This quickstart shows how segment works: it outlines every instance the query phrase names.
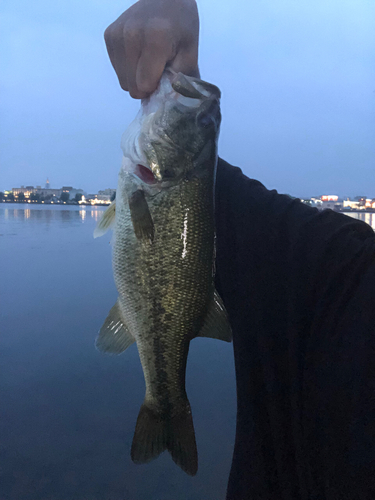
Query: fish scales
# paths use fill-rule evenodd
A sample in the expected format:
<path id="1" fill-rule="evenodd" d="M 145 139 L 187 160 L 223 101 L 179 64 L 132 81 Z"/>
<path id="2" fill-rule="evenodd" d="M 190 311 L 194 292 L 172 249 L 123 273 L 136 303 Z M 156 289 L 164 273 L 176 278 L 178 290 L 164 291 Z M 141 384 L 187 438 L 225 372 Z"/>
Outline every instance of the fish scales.
<path id="1" fill-rule="evenodd" d="M 224 305 L 214 287 L 215 232 L 214 223 L 214 189 L 217 154 L 217 140 L 220 123 L 219 90 L 211 84 L 179 74 L 175 75 L 168 73 L 163 76 L 159 89 L 150 99 L 142 102 L 142 110 L 123 136 L 122 146 L 124 153 L 123 164 L 120 171 L 116 200 L 105 213 L 94 235 L 102 235 L 112 224 L 114 231 L 113 254 L 113 271 L 119 297 L 100 330 L 96 343 L 100 351 L 119 354 L 136 341 L 145 379 L 146 393 L 136 424 L 131 453 L 134 463 L 145 463 L 155 458 L 164 450 L 168 450 L 176 463 L 187 473 L 193 475 L 197 472 L 198 459 L 191 411 L 185 388 L 185 374 L 190 341 L 198 335 L 231 341 L 231 331 Z"/>
<path id="2" fill-rule="evenodd" d="M 155 196 L 149 204 L 155 227 L 155 238 L 152 245 L 140 244 L 132 229 L 129 207 L 123 203 L 117 224 L 128 229 L 120 237 L 117 231 L 113 257 L 115 279 L 120 296 L 120 303 L 129 328 L 136 340 L 146 382 L 146 398 L 158 411 L 172 414 L 178 412 L 178 404 L 185 395 L 185 370 L 189 342 L 200 328 L 206 312 L 212 289 L 212 259 L 214 249 L 213 232 L 213 208 L 212 181 L 204 183 L 192 180 L 178 185 L 167 193 L 163 192 Z M 164 372 L 166 377 L 160 377 Z"/>

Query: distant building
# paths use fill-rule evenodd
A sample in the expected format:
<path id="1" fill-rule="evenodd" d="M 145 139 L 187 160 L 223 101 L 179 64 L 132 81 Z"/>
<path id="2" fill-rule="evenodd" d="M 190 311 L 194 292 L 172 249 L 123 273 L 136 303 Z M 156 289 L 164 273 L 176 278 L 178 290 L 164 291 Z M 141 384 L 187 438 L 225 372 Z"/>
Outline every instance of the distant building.
<path id="1" fill-rule="evenodd" d="M 77 194 L 81 194 L 83 197 L 86 193 L 81 189 L 77 189 L 73 188 L 70 192 L 70 197 L 69 199 L 71 200 L 75 198 Z"/>
<path id="2" fill-rule="evenodd" d="M 41 188 L 37 190 L 36 189 L 36 193 L 45 198 L 55 196 L 56 198 L 60 198 L 62 191 L 62 189 L 45 188 Z"/>
<path id="3" fill-rule="evenodd" d="M 98 191 L 98 195 L 105 196 L 109 196 L 109 200 L 112 196 L 112 195 L 116 193 L 116 189 L 106 188 L 107 189 Z"/>
<path id="4" fill-rule="evenodd" d="M 86 201 L 91 203 L 92 204 L 109 204 L 111 203 L 110 196 L 108 195 L 92 194 L 88 194 L 86 197 Z"/>
<path id="5" fill-rule="evenodd" d="M 357 201 L 350 200 L 348 197 L 346 201 L 345 199 L 343 202 L 343 208 L 356 210 L 360 209 L 359 202 Z"/>
<path id="6" fill-rule="evenodd" d="M 341 211 L 343 207 L 343 203 L 339 198 L 337 195 L 323 195 L 319 197 L 311 197 L 310 200 L 310 205 L 320 210 L 329 209 L 337 211 Z"/>
<path id="7" fill-rule="evenodd" d="M 26 199 L 30 197 L 30 195 L 35 193 L 45 198 L 50 197 L 55 197 L 59 198 L 61 194 L 61 189 L 42 188 L 39 186 L 35 187 L 31 186 L 22 186 L 19 188 L 12 188 L 12 191 L 15 196 L 18 197 L 20 193 L 24 193 L 23 194 Z"/>
<path id="8" fill-rule="evenodd" d="M 343 201 L 343 207 L 349 209 L 347 208 L 354 210 L 358 210 L 375 209 L 375 199 L 366 198 L 362 197 L 356 197 L 354 201 L 349 199 L 349 198 Z"/>
<path id="9" fill-rule="evenodd" d="M 364 207 L 366 203 L 367 197 L 365 196 L 357 196 L 353 199 L 358 202 L 359 206 L 360 207 Z"/>
<path id="10" fill-rule="evenodd" d="M 48 187 L 43 188 L 39 185 L 35 187 L 31 186 L 22 186 L 19 188 L 12 188 L 13 194 L 17 197 L 20 193 L 24 194 L 25 198 L 29 198 L 31 194 L 37 193 L 41 198 L 55 198 L 60 199 L 62 193 L 65 192 L 69 193 L 69 200 L 74 199 L 77 193 L 85 195 L 85 192 L 81 189 L 77 189 L 70 186 L 63 186 L 62 188 L 56 189 Z M 46 186 L 49 185 L 49 181 L 47 178 Z"/>
<path id="11" fill-rule="evenodd" d="M 63 186 L 62 188 L 62 192 L 69 193 L 69 200 L 71 200 L 75 199 L 77 193 L 78 194 L 85 195 L 86 193 L 81 189 L 74 188 L 71 186 Z"/>
<path id="12" fill-rule="evenodd" d="M 37 192 L 37 189 L 32 186 L 25 186 L 27 187 L 22 186 L 19 188 L 12 188 L 12 191 L 15 196 L 17 196 L 21 193 L 23 193 L 25 197 L 25 198 L 29 198 L 31 194 Z"/>
<path id="13" fill-rule="evenodd" d="M 50 189 L 50 182 L 48 178 L 47 178 L 45 186 L 45 189 Z"/>
<path id="14" fill-rule="evenodd" d="M 323 210 L 324 209 L 329 209 L 339 211 L 341 210 L 343 206 L 343 202 L 339 201 L 339 197 L 336 195 L 322 195 L 321 198 L 321 205 L 319 208 Z"/>

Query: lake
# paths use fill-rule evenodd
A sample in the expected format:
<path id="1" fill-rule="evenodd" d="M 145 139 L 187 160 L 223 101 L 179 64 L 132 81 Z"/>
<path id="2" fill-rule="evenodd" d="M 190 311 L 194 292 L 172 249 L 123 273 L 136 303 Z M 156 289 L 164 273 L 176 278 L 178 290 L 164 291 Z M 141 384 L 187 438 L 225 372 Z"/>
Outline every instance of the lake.
<path id="1" fill-rule="evenodd" d="M 375 213 L 363 213 L 358 212 L 354 213 L 347 213 L 344 215 L 348 215 L 353 218 L 364 221 L 365 222 L 372 227 L 372 228 L 375 232 Z"/>
<path id="2" fill-rule="evenodd" d="M 187 391 L 192 408 L 199 458 L 199 470 L 195 477 L 189 477 L 174 464 L 169 454 L 165 453 L 149 464 L 135 466 L 130 458 L 130 450 L 137 416 L 144 397 L 144 379 L 135 343 L 121 356 L 110 356 L 99 353 L 93 346 L 97 333 L 117 297 L 112 275 L 110 235 L 94 240 L 92 234 L 104 208 L 48 205 L 7 204 L 0 203 L 1 291 L 0 306 L 0 500 L 224 500 L 234 444 L 236 407 L 234 367 L 232 345 L 215 340 L 200 338 L 192 341 L 187 365 Z"/>

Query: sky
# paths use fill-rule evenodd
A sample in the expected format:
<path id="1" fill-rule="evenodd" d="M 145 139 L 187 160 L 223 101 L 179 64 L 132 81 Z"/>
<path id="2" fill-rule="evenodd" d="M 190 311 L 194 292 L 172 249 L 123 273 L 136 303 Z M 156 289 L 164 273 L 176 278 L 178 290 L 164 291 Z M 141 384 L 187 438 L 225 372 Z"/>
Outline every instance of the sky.
<path id="1" fill-rule="evenodd" d="M 203 78 L 219 86 L 222 92 L 222 124 L 219 145 L 219 156 L 241 168 L 246 175 L 259 180 L 268 188 L 300 197 L 336 194 L 342 197 L 361 195 L 375 198 L 375 33 L 373 27 L 375 16 L 375 1 L 370 0 L 197 0 L 200 16 L 200 71 Z M 52 188 L 71 185 L 91 193 L 116 185 L 121 161 L 120 139 L 122 133 L 138 111 L 140 104 L 121 89 L 106 53 L 103 32 L 132 2 L 113 0 L 33 0 L 2 0 L 0 11 L 0 190 L 27 185 L 44 185 L 48 176 Z"/>

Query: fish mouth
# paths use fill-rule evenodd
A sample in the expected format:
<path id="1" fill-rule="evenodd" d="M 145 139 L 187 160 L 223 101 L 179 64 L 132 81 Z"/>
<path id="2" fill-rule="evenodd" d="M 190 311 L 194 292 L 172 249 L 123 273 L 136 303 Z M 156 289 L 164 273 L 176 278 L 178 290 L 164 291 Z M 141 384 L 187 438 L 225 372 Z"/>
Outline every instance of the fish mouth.
<path id="1" fill-rule="evenodd" d="M 173 72 L 173 76 L 171 82 L 172 87 L 174 91 L 181 95 L 181 96 L 195 100 L 205 100 L 209 98 L 215 98 L 219 100 L 221 96 L 221 93 L 218 87 L 208 82 L 201 80 L 197 78 L 190 77 L 181 73 L 177 73 Z"/>

